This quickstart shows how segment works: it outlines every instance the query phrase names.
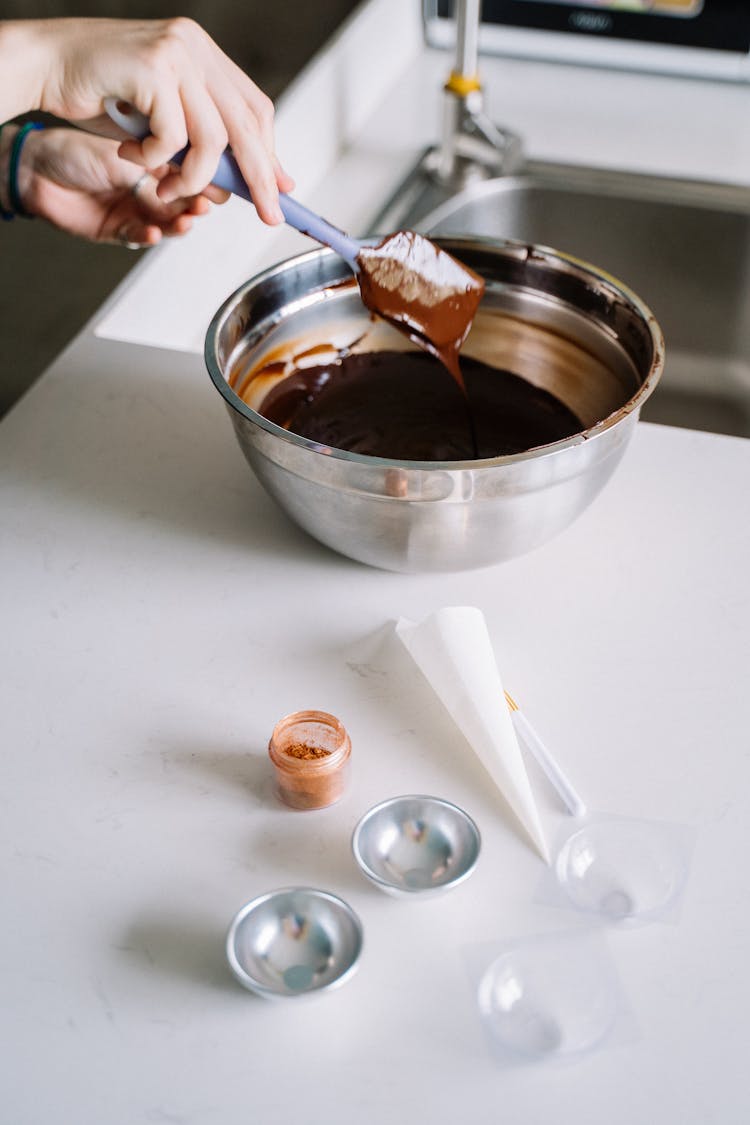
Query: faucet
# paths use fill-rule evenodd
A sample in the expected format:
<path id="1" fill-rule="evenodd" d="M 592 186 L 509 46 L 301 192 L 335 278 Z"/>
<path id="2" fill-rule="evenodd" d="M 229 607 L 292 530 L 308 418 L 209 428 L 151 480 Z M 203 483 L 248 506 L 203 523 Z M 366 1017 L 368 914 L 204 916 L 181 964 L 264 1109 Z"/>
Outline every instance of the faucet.
<path id="1" fill-rule="evenodd" d="M 523 161 L 520 137 L 511 131 L 498 128 L 484 112 L 482 89 L 478 71 L 478 48 L 480 21 L 480 0 L 455 0 L 457 18 L 455 63 L 443 89 L 445 97 L 442 142 L 427 158 L 428 172 L 450 191 L 459 191 L 473 181 L 515 172 Z"/>
<path id="2" fill-rule="evenodd" d="M 429 229 L 429 221 L 443 204 L 473 183 L 517 172 L 523 162 L 521 138 L 511 131 L 498 128 L 484 112 L 482 89 L 478 74 L 478 47 L 480 16 L 480 0 L 456 0 L 457 21 L 456 52 L 454 64 L 444 87 L 444 112 L 442 137 L 439 143 L 428 148 L 415 167 L 373 219 L 371 226 L 375 232 L 395 230 L 406 223 L 418 229 Z"/>

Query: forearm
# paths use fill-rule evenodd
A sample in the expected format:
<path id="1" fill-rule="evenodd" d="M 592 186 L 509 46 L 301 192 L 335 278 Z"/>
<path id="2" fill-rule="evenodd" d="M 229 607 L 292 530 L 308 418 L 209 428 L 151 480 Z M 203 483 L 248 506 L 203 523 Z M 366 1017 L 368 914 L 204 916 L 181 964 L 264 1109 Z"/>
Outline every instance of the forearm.
<path id="1" fill-rule="evenodd" d="M 49 61 L 49 44 L 48 25 L 53 21 L 39 20 L 0 21 L 0 72 L 2 79 L 0 86 L 0 122 L 7 121 L 22 113 L 42 107 L 44 87 L 48 77 Z"/>

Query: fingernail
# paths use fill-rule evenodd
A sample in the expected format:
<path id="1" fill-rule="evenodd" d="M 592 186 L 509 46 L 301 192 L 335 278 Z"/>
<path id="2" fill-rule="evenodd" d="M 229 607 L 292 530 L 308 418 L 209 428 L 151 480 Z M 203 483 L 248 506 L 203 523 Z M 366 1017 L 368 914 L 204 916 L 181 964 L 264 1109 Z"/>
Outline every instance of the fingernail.
<path id="1" fill-rule="evenodd" d="M 274 223 L 279 224 L 285 221 L 284 215 L 279 205 L 277 203 L 272 209 L 271 213 Z"/>

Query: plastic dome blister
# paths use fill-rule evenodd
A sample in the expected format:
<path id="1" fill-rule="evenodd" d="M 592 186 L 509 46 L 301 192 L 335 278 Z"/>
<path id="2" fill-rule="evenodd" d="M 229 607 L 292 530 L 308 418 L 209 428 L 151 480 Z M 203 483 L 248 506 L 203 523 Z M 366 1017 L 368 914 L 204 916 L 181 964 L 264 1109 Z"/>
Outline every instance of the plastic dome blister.
<path id="1" fill-rule="evenodd" d="M 473 950 L 470 959 L 476 990 L 477 1008 L 491 1052 L 497 1061 L 508 1065 L 521 1062 L 572 1061 L 621 1039 L 632 1019 L 624 1001 L 616 970 L 600 932 L 587 930 L 535 936 Z"/>
<path id="2" fill-rule="evenodd" d="M 687 826 L 654 821 L 613 817 L 595 817 L 559 840 L 551 870 L 544 875 L 535 901 L 571 907 L 605 923 L 636 926 L 655 921 L 676 921 L 688 876 L 695 832 Z"/>

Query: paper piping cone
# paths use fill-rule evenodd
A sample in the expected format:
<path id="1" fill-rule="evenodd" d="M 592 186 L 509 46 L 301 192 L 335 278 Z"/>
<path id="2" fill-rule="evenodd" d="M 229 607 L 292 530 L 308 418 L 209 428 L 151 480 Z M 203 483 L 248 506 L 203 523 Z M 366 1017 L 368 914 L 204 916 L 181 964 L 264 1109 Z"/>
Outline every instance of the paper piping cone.
<path id="1" fill-rule="evenodd" d="M 538 813 L 504 694 L 484 616 L 480 610 L 472 607 L 449 607 L 437 611 L 418 624 L 403 618 L 396 623 L 396 632 L 492 778 L 542 858 L 549 863 L 549 855 Z"/>

